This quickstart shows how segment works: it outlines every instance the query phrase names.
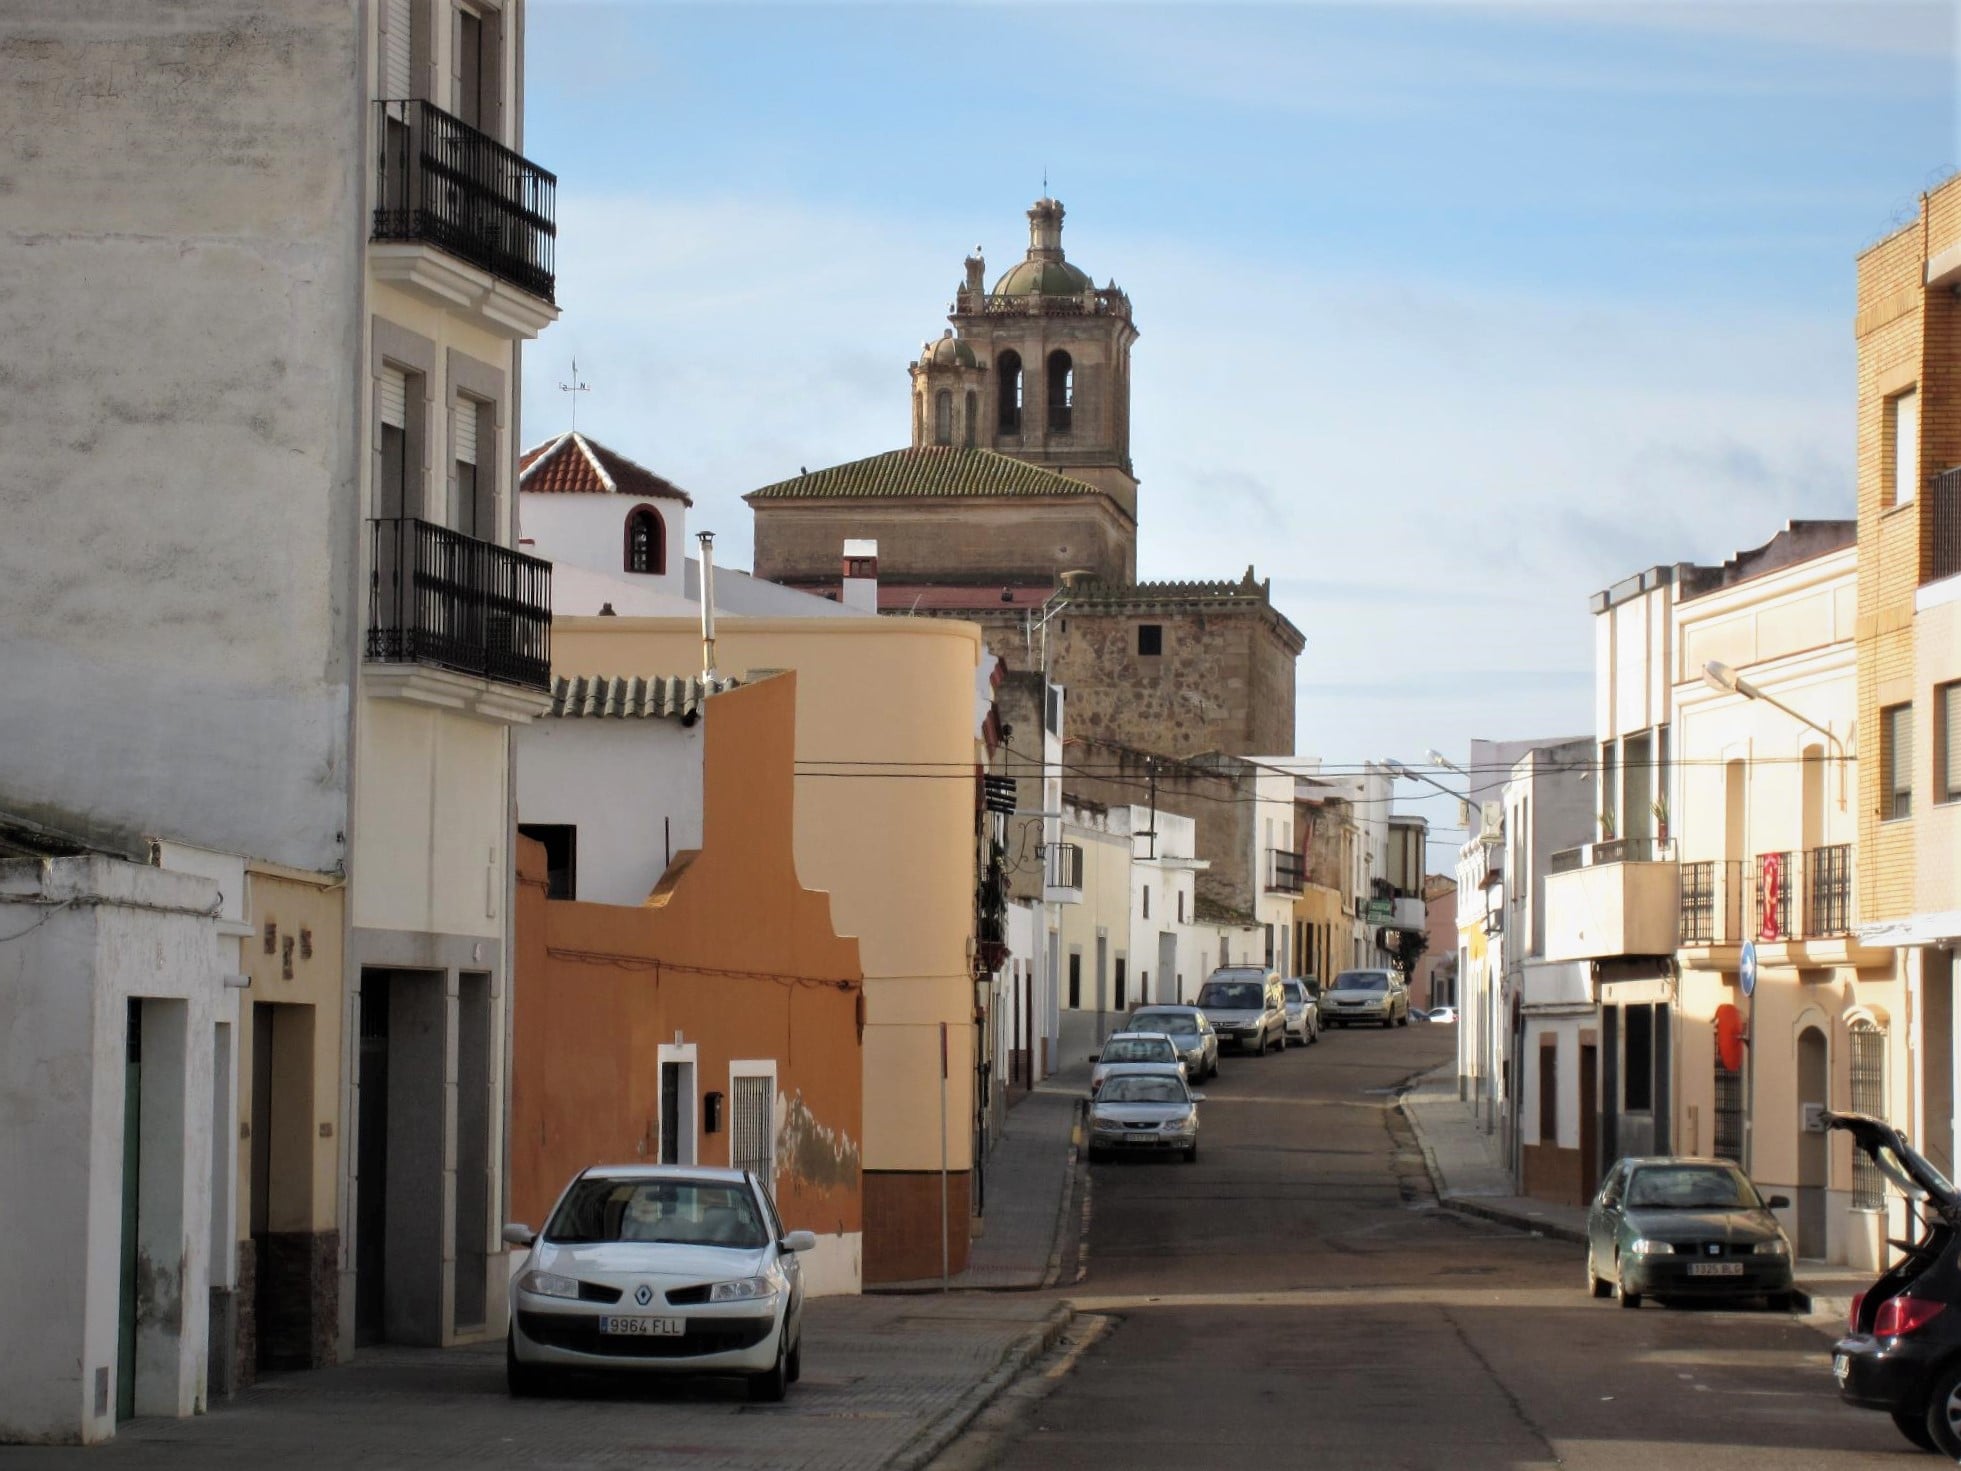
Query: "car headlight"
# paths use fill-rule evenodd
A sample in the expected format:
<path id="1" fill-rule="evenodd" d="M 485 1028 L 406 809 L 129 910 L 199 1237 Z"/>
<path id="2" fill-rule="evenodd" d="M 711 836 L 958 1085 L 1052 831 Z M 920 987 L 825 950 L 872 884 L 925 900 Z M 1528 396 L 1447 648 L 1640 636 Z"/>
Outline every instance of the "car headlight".
<path id="1" fill-rule="evenodd" d="M 775 1294 L 776 1286 L 773 1280 L 765 1275 L 715 1283 L 710 1290 L 710 1302 L 751 1301 L 767 1298 Z"/>
<path id="2" fill-rule="evenodd" d="M 531 1270 L 519 1277 L 519 1288 L 537 1295 L 576 1299 L 579 1295 L 579 1283 L 574 1279 L 563 1275 L 545 1271 Z"/>
<path id="3" fill-rule="evenodd" d="M 1629 1248 L 1630 1254 L 1642 1256 L 1653 1255 L 1673 1254 L 1677 1251 L 1674 1243 L 1647 1238 L 1637 1238 Z"/>
<path id="4" fill-rule="evenodd" d="M 1161 1126 L 1163 1131 L 1182 1133 L 1194 1131 L 1197 1126 L 1196 1115 L 1187 1115 L 1183 1117 L 1165 1121 Z"/>
<path id="5" fill-rule="evenodd" d="M 1757 1242 L 1753 1248 L 1753 1255 L 1786 1257 L 1789 1253 L 1788 1245 L 1782 1238 Z"/>

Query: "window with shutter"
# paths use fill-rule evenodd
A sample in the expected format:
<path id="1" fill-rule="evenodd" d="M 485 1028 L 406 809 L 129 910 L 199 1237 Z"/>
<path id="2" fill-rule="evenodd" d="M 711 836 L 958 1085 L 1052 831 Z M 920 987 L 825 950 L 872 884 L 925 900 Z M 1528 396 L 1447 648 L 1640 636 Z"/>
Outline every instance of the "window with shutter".
<path id="1" fill-rule="evenodd" d="M 1937 745 L 1937 783 L 1940 789 L 1939 801 L 1948 802 L 1961 800 L 1961 680 L 1939 687 L 1935 692 L 1935 726 Z"/>
<path id="2" fill-rule="evenodd" d="M 458 398 L 452 408 L 453 458 L 459 463 L 474 466 L 479 463 L 477 451 L 478 423 L 478 406 L 473 400 Z"/>
<path id="3" fill-rule="evenodd" d="M 1881 804 L 1881 820 L 1903 819 L 1911 816 L 1912 734 L 1912 708 L 1909 703 L 1882 709 L 1882 764 L 1884 788 Z"/>
<path id="4" fill-rule="evenodd" d="M 383 367 L 380 383 L 380 417 L 383 425 L 405 429 L 407 424 L 407 392 L 406 375 L 402 370 L 389 366 Z"/>
<path id="5" fill-rule="evenodd" d="M 383 100 L 407 99 L 413 96 L 410 0 L 382 0 L 380 11 L 382 62 L 381 95 Z"/>
<path id="6" fill-rule="evenodd" d="M 738 1075 L 731 1078 L 732 1092 L 730 1114 L 732 1167 L 752 1171 L 766 1187 L 773 1188 L 773 1131 L 772 1124 L 774 1080 L 772 1075 Z"/>
<path id="7" fill-rule="evenodd" d="M 1913 499 L 1917 488 L 1919 459 L 1918 406 L 1916 390 L 1909 390 L 1888 401 L 1888 408 L 1891 419 L 1893 505 L 1904 505 Z"/>

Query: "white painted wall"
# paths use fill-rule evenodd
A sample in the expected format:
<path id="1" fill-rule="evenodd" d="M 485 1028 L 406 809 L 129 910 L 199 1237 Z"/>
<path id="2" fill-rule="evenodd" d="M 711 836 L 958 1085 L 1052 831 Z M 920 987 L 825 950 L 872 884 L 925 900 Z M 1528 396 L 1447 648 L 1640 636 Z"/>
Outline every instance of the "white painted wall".
<path id="1" fill-rule="evenodd" d="M 0 1441 L 94 1442 L 114 1435 L 117 1392 L 126 1022 L 128 998 L 145 997 L 141 1181 L 139 1233 L 149 1312 L 137 1335 L 137 1413 L 184 1416 L 205 1408 L 210 1258 L 214 1032 L 233 1004 L 223 986 L 216 886 L 204 879 L 103 858 L 0 862 L 0 932 L 18 936 L 0 950 L 0 1071 L 0 1178 L 34 1186 L 0 1190 L 0 1301 L 8 1306 L 0 1316 Z"/>
<path id="2" fill-rule="evenodd" d="M 1128 948 L 1138 1003 L 1188 1001 L 1216 960 L 1216 930 L 1208 927 L 1205 934 L 1214 938 L 1208 957 L 1195 916 L 1195 876 L 1209 864 L 1194 857 L 1195 820 L 1159 809 L 1154 816 L 1148 807 L 1133 806 L 1112 811 L 1112 824 L 1130 835 L 1132 851 Z M 1162 935 L 1172 935 L 1176 959 L 1168 974 L 1161 967 Z M 1144 834 L 1155 825 L 1155 846 Z M 1149 913 L 1145 912 L 1145 892 L 1149 891 Z"/>
<path id="3" fill-rule="evenodd" d="M 644 903 L 661 877 L 672 854 L 701 846 L 703 725 L 685 726 L 675 719 L 545 718 L 516 732 L 517 805 L 519 823 L 574 824 L 577 828 L 577 897 L 585 901 L 636 906 Z"/>
<path id="4" fill-rule="evenodd" d="M 520 524 L 534 554 L 554 562 L 606 574 L 631 587 L 675 597 L 687 597 L 686 505 L 670 497 L 641 499 L 628 494 L 520 492 Z M 661 519 L 666 531 L 664 573 L 630 573 L 625 570 L 625 531 L 629 515 L 643 505 L 651 507 Z M 567 609 L 568 613 L 596 613 L 598 609 Z M 580 453 L 575 443 L 559 453 Z"/>
<path id="5" fill-rule="evenodd" d="M 358 466 L 350 376 L 360 356 L 364 186 L 361 6 L 266 0 L 244 22 L 231 0 L 191 0 L 162 9 L 103 0 L 19 0 L 0 9 L 0 152 L 9 160 L 7 205 L 0 215 L 0 334 L 10 346 L 3 421 L 9 472 L 0 499 L 0 680 L 16 695 L 0 702 L 0 808 L 132 853 L 155 835 L 324 871 L 342 858 Z"/>

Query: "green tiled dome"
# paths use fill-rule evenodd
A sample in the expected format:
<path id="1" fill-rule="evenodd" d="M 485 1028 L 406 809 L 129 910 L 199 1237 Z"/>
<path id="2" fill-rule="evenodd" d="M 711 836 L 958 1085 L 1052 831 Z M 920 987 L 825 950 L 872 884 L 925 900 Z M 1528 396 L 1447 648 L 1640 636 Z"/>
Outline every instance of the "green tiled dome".
<path id="1" fill-rule="evenodd" d="M 929 365 L 943 366 L 978 367 L 978 361 L 970 345 L 964 340 L 955 338 L 949 328 L 941 338 L 930 343 L 922 355 L 922 361 Z"/>
<path id="2" fill-rule="evenodd" d="M 994 286 L 993 294 L 1003 296 L 1080 296 L 1084 291 L 1093 289 L 1093 281 L 1085 272 L 1064 260 L 1051 261 L 1028 259 L 1009 270 Z"/>

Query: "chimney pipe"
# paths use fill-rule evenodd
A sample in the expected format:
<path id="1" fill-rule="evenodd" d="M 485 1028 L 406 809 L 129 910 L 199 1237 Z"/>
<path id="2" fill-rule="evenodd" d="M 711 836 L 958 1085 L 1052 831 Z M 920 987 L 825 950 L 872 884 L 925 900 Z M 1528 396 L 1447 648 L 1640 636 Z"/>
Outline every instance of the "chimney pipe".
<path id="1" fill-rule="evenodd" d="M 701 555 L 701 614 L 703 653 L 703 682 L 711 685 L 716 680 L 714 619 L 715 615 L 713 581 L 713 531 L 698 532 Z"/>

